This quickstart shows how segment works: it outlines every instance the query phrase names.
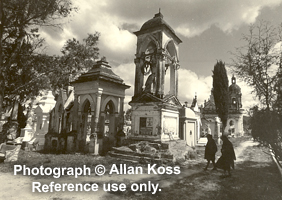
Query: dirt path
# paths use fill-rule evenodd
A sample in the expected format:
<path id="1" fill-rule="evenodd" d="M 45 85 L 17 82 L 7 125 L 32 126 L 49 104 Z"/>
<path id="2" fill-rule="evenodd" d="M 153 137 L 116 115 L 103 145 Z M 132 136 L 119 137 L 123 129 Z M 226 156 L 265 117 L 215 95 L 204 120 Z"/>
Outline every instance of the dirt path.
<path id="1" fill-rule="evenodd" d="M 245 141 L 235 148 L 237 159 L 235 166 L 235 170 L 232 171 L 232 176 L 227 178 L 221 178 L 222 170 L 214 171 L 210 170 L 206 171 L 200 170 L 205 166 L 205 162 L 197 166 L 198 168 L 198 172 L 176 181 L 168 187 L 163 188 L 163 190 L 155 195 L 145 194 L 139 198 L 133 193 L 122 196 L 123 199 L 177 199 L 181 199 L 198 200 L 202 199 L 223 200 L 230 200 L 228 199 L 237 200 L 245 199 L 252 200 L 282 200 L 282 179 L 276 166 L 269 154 L 269 149 L 264 147 L 259 147 L 256 142 L 250 141 Z"/>
<path id="2" fill-rule="evenodd" d="M 239 162 L 244 161 L 244 156 L 242 155 L 244 150 L 248 147 L 250 147 L 258 145 L 258 142 L 254 142 L 253 140 L 247 140 L 249 141 L 244 141 L 244 142 L 239 145 L 241 146 L 239 146 L 234 149 L 235 151 L 236 158 L 236 162 Z"/>
<path id="3" fill-rule="evenodd" d="M 184 187 L 193 187 L 198 186 L 198 188 L 194 188 L 194 196 L 190 199 L 196 199 L 201 197 L 201 192 L 217 191 L 220 187 L 220 181 L 212 181 L 205 178 L 212 173 L 210 171 L 204 173 L 202 169 L 205 163 L 205 160 L 201 159 L 199 161 L 191 162 L 187 165 L 181 168 L 181 174 L 177 175 L 150 175 L 146 174 L 138 175 L 112 175 L 114 176 L 105 175 L 100 177 L 98 176 L 80 177 L 76 179 L 71 177 L 57 179 L 51 178 L 37 178 L 19 175 L 15 176 L 9 173 L 1 173 L 0 176 L 1 185 L 0 190 L 0 199 L 27 199 L 31 200 L 36 199 L 117 199 L 131 197 L 142 197 L 144 193 L 137 192 L 133 193 L 127 191 L 117 195 L 116 193 L 107 193 L 102 188 L 102 184 L 112 182 L 121 183 L 125 183 L 128 185 L 139 182 L 145 182 L 151 181 L 155 183 L 159 183 L 159 187 L 163 190 L 156 195 L 146 194 L 148 198 L 154 198 L 160 195 L 162 196 L 170 192 L 169 188 L 181 185 Z M 99 183 L 99 190 L 96 192 L 72 192 L 36 193 L 31 193 L 31 188 L 32 182 L 39 182 L 43 184 L 48 184 L 53 181 L 59 183 Z M 246 148 L 254 146 L 258 144 L 250 140 L 242 142 L 235 150 L 237 158 L 236 163 L 241 163 L 247 159 L 245 153 Z M 218 176 L 220 172 L 216 172 L 211 175 L 214 176 Z M 191 177 L 191 181 L 189 181 L 188 177 Z M 200 182 L 204 182 L 204 185 Z"/>

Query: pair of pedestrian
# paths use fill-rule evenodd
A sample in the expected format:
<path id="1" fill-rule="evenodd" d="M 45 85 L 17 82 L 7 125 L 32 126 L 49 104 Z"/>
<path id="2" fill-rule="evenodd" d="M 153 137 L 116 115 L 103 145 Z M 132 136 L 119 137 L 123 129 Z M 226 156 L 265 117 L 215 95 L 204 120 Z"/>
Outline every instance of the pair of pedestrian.
<path id="1" fill-rule="evenodd" d="M 217 170 L 217 168 L 225 170 L 224 171 L 224 177 L 226 176 L 226 172 L 227 170 L 228 174 L 227 176 L 231 176 L 231 166 L 234 170 L 234 160 L 236 160 L 236 158 L 233 146 L 231 142 L 229 141 L 227 136 L 225 135 L 222 136 L 221 139 L 223 142 L 221 151 L 222 155 L 221 156 L 215 164 L 215 155 L 217 151 L 217 147 L 215 142 L 212 137 L 212 135 L 207 135 L 208 140 L 207 144 L 205 148 L 205 158 L 208 161 L 206 167 L 204 168 L 206 171 L 210 163 L 211 160 L 212 162 L 214 167 L 213 170 Z"/>

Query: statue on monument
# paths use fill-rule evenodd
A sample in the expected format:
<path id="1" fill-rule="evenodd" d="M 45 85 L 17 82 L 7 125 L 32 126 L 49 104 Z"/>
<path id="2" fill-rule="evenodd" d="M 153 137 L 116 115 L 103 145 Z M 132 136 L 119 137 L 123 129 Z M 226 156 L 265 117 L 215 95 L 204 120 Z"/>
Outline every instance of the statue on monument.
<path id="1" fill-rule="evenodd" d="M 156 64 L 156 60 L 154 55 L 147 55 L 144 60 L 145 60 L 144 64 L 142 65 L 141 70 L 144 76 L 149 75 L 146 81 L 145 86 L 144 92 L 152 93 L 154 90 L 154 86 L 156 82 L 157 69 Z"/>
<path id="2" fill-rule="evenodd" d="M 172 64 L 175 70 L 178 70 L 180 67 L 179 63 L 176 57 L 177 56 L 173 56 L 172 60 Z"/>

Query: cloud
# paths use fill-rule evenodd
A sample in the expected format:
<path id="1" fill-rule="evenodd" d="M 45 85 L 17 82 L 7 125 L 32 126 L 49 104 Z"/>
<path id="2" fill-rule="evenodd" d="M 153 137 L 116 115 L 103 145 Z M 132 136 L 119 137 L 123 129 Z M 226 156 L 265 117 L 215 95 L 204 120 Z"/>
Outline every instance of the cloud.
<path id="1" fill-rule="evenodd" d="M 179 100 L 183 103 L 183 102 L 187 101 L 190 106 L 192 102 L 193 97 L 194 98 L 195 94 L 197 94 L 198 104 L 199 106 L 204 104 L 204 101 L 209 99 L 210 97 L 212 86 L 212 76 L 199 76 L 193 72 L 189 70 L 185 69 L 180 69 L 179 72 L 179 91 L 178 96 Z M 255 94 L 251 93 L 253 89 L 244 82 L 238 79 L 236 79 L 236 81 L 237 85 L 241 88 L 242 98 L 243 109 L 248 109 L 254 106 L 259 104 L 259 101 L 256 99 Z M 227 75 L 230 81 L 231 79 L 232 75 L 231 74 Z M 229 85 L 232 83 L 229 81 Z"/>
<path id="2" fill-rule="evenodd" d="M 223 1 L 217 0 L 208 2 L 204 1 L 200 2 L 193 2 L 193 5 L 187 11 L 186 17 L 186 21 L 180 21 L 180 24 L 176 27 L 176 31 L 186 37 L 192 37 L 198 35 L 207 30 L 213 25 L 215 25 L 225 32 L 230 33 L 234 30 L 236 30 L 243 25 L 248 24 L 255 23 L 256 20 L 260 13 L 263 8 L 268 7 L 272 8 L 277 6 L 281 4 L 282 0 L 271 0 L 273 1 L 263 0 L 258 1 L 254 0 L 249 0 Z M 198 9 L 193 9 L 196 7 Z"/>
<path id="3" fill-rule="evenodd" d="M 124 107 L 124 111 L 125 111 L 130 108 L 130 105 L 128 104 L 131 100 L 131 99 L 134 94 L 134 88 L 135 70 L 135 64 L 133 63 L 129 63 L 125 64 L 122 64 L 115 67 L 112 67 L 113 72 L 119 76 L 123 79 L 125 84 L 131 86 L 130 88 L 125 91 Z M 111 64 L 110 62 L 109 64 Z"/>
<path id="4" fill-rule="evenodd" d="M 195 96 L 195 93 L 197 96 L 199 106 L 200 105 L 204 103 L 204 100 L 208 100 L 211 91 L 212 85 L 212 77 L 210 76 L 204 77 L 200 77 L 195 73 L 189 70 L 185 69 L 179 69 L 178 74 L 178 81 L 179 79 L 178 86 L 178 97 L 182 104 L 183 104 L 186 100 L 190 106 L 192 102 L 192 100 Z"/>
<path id="5" fill-rule="evenodd" d="M 173 1 L 169 0 L 141 1 L 135 1 L 119 0 L 108 3 L 107 11 L 112 13 L 137 24 L 141 27 L 142 24 L 154 16 L 153 14 L 157 13 L 160 7 L 165 19 L 169 24 L 172 24 L 174 29 L 180 34 L 186 37 L 192 37 L 200 34 L 214 25 L 218 26 L 223 31 L 229 33 L 233 30 L 237 30 L 241 25 L 254 23 L 263 8 L 270 7 L 268 8 L 273 8 L 281 4 L 281 0 L 233 0 L 225 1 L 219 0 L 207 1 L 189 0 L 191 1 L 183 0 L 179 0 Z"/>
<path id="6" fill-rule="evenodd" d="M 87 37 L 87 33 L 93 33 L 97 31 L 101 33 L 99 45 L 100 51 L 102 56 L 106 56 L 108 60 L 119 64 L 131 62 L 135 52 L 136 36 L 132 34 L 132 31 L 136 31 L 148 20 L 152 18 L 158 11 L 160 7 L 165 19 L 175 29 L 177 33 L 187 37 L 192 37 L 200 34 L 214 25 L 218 27 L 223 31 L 228 33 L 239 28 L 241 25 L 255 22 L 261 10 L 266 7 L 272 8 L 281 4 L 281 0 L 231 0 L 227 1 L 217 0 L 212 1 L 184 0 L 179 0 L 173 1 L 169 0 L 141 1 L 135 1 L 121 0 L 117 1 L 105 0 L 94 0 L 90 1 L 84 0 L 77 0 L 73 2 L 80 10 L 67 20 L 70 22 L 63 26 L 63 31 L 58 31 L 43 29 L 43 35 L 49 45 L 49 54 L 58 54 L 67 39 L 77 38 L 79 41 Z"/>
<path id="7" fill-rule="evenodd" d="M 80 1 L 75 1 L 75 5 L 79 7 L 79 11 L 74 16 L 70 18 L 70 22 L 63 26 L 63 31 L 51 31 L 47 28 L 43 29 L 41 35 L 44 36 L 49 47 L 48 51 L 50 55 L 54 53 L 58 54 L 66 41 L 69 39 L 75 38 L 81 41 L 86 38 L 88 33 L 93 33 L 97 32 L 102 33 L 99 40 L 99 44 L 100 52 L 101 56 L 106 56 L 108 60 L 116 63 L 122 63 L 129 62 L 128 56 L 133 59 L 134 54 L 136 41 L 136 36 L 129 31 L 125 29 L 123 29 L 123 25 L 128 22 L 117 16 L 113 15 L 109 12 L 105 12 L 105 7 L 107 7 L 108 3 L 107 1 L 90 1 L 82 0 Z"/>
<path id="8" fill-rule="evenodd" d="M 60 51 L 68 39 L 72 39 L 74 37 L 72 32 L 71 32 L 67 29 L 62 30 L 64 31 L 57 30 L 53 30 L 53 32 L 49 32 L 51 31 L 47 29 L 44 29 L 40 31 L 40 33 L 41 37 L 45 38 L 46 45 L 47 51 L 46 53 L 52 55 L 58 55 L 61 53 Z"/>
<path id="9" fill-rule="evenodd" d="M 119 76 L 123 79 L 125 84 L 131 86 L 131 88 L 126 90 L 126 95 L 130 95 L 133 96 L 134 90 L 135 71 L 135 65 L 132 61 L 132 63 L 122 64 L 115 67 L 112 67 L 113 72 Z M 109 64 L 111 64 L 110 62 Z"/>

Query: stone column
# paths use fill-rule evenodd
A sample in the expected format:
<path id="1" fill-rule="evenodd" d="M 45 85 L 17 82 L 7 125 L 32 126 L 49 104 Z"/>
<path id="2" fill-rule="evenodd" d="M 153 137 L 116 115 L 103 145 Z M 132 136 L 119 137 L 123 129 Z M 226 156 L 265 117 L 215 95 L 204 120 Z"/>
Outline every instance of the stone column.
<path id="1" fill-rule="evenodd" d="M 163 49 L 159 49 L 156 56 L 157 60 L 156 65 L 157 69 L 156 82 L 156 95 L 160 98 L 162 98 L 164 94 L 165 75 L 165 54 Z"/>
<path id="2" fill-rule="evenodd" d="M 176 81 L 175 72 L 176 72 L 175 67 L 172 63 L 170 66 L 170 93 L 171 95 L 175 95 L 176 93 L 176 84 L 175 86 Z"/>
<path id="3" fill-rule="evenodd" d="M 120 112 L 119 115 L 121 116 L 119 116 L 121 124 L 124 125 L 124 97 L 123 97 L 121 98 L 120 99 Z"/>
<path id="4" fill-rule="evenodd" d="M 144 76 L 141 71 L 141 64 L 142 66 L 141 58 L 138 57 L 134 60 L 135 64 L 135 80 L 134 95 L 135 97 L 139 95 L 142 92 L 143 88 L 142 90 L 144 79 L 143 75 Z"/>
<path id="5" fill-rule="evenodd" d="M 36 117 L 33 118 L 32 125 L 32 129 L 36 132 L 40 129 L 38 128 L 40 124 L 38 124 L 38 117 L 39 116 L 35 115 Z"/>
<path id="6" fill-rule="evenodd" d="M 170 66 L 170 94 L 177 96 L 178 94 L 178 73 L 177 71 L 179 68 L 180 67 L 178 62 L 175 57 L 172 61 L 172 64 Z"/>
<path id="7" fill-rule="evenodd" d="M 89 146 L 89 152 L 93 155 L 98 155 L 99 151 L 99 143 L 97 143 L 98 127 L 100 112 L 101 102 L 101 98 L 103 90 L 102 88 L 98 88 L 96 103 L 95 115 L 94 122 L 94 134 L 90 136 L 90 141 L 91 139 Z"/>
<path id="8" fill-rule="evenodd" d="M 101 101 L 101 97 L 103 90 L 102 88 L 98 88 L 96 103 L 95 116 L 94 127 L 94 131 L 97 135 L 99 119 L 100 113 Z"/>
<path id="9" fill-rule="evenodd" d="M 76 151 L 79 151 L 79 143 L 81 139 L 81 112 L 79 107 L 80 105 L 80 96 L 75 93 L 74 95 L 74 99 L 73 114 L 72 120 L 73 126 L 73 130 L 76 131 L 77 131 L 77 137 L 75 141 L 75 146 L 72 148 Z"/>
<path id="10" fill-rule="evenodd" d="M 42 115 L 42 123 L 40 132 L 41 134 L 44 133 L 44 134 L 48 132 L 48 125 L 46 128 L 46 120 L 47 116 L 46 115 Z"/>
<path id="11" fill-rule="evenodd" d="M 78 101 L 78 97 L 75 93 L 74 98 L 73 113 L 72 122 L 73 126 L 73 130 L 78 130 L 78 124 L 79 126 L 78 119 L 78 107 L 79 103 Z"/>
<path id="12" fill-rule="evenodd" d="M 178 94 L 178 68 L 176 68 L 175 71 L 175 95 L 177 98 Z M 176 65 L 176 67 L 177 67 L 177 66 Z"/>
<path id="13" fill-rule="evenodd" d="M 183 125 L 183 140 L 185 140 L 187 145 L 187 139 L 186 136 L 187 136 L 186 133 L 187 130 L 185 129 L 187 129 L 186 120 L 185 118 Z"/>

